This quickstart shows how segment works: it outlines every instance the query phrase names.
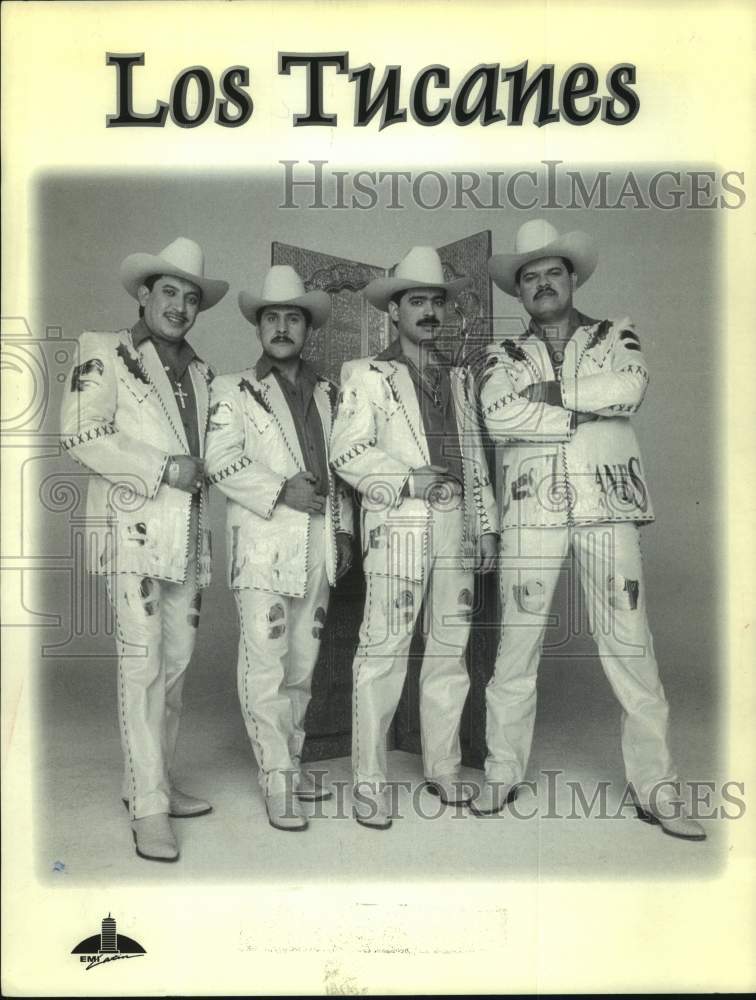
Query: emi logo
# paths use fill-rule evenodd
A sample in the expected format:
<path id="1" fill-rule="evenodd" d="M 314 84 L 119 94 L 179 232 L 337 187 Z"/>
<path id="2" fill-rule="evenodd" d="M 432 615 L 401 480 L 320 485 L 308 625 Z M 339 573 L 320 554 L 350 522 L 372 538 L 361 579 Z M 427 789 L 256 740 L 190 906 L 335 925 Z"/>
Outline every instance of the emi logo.
<path id="1" fill-rule="evenodd" d="M 115 920 L 110 913 L 102 921 L 100 933 L 91 936 L 82 941 L 72 950 L 71 954 L 79 956 L 79 961 L 85 964 L 85 971 L 99 965 L 121 959 L 135 958 L 145 954 L 145 950 L 138 942 L 127 936 L 117 933 Z"/>

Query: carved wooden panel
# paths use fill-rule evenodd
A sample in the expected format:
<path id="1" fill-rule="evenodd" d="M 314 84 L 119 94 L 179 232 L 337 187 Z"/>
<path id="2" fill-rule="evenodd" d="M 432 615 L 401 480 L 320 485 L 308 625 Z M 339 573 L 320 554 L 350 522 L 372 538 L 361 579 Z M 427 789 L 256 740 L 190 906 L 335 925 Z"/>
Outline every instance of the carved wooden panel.
<path id="1" fill-rule="evenodd" d="M 447 281 L 462 277 L 471 277 L 472 285 L 461 292 L 455 303 L 449 303 L 447 310 L 449 329 L 442 334 L 444 349 L 458 362 L 475 346 L 490 342 L 492 335 L 492 287 L 487 266 L 492 251 L 490 230 L 486 230 L 438 248 Z"/>

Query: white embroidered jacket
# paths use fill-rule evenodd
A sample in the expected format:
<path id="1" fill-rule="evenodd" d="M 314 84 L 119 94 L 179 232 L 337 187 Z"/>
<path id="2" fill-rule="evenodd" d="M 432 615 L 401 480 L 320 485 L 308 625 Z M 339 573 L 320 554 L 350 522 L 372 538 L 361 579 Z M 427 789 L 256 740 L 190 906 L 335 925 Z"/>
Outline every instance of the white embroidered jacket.
<path id="1" fill-rule="evenodd" d="M 429 450 L 415 387 L 406 365 L 397 361 L 366 358 L 344 363 L 342 370 L 342 392 L 331 441 L 332 464 L 335 471 L 360 492 L 362 501 L 362 540 L 364 572 L 422 581 L 425 571 L 425 556 L 432 512 L 425 499 L 402 495 L 412 470 L 430 464 Z M 473 379 L 467 369 L 451 368 L 449 372 L 463 466 L 464 528 L 460 546 L 460 566 L 474 569 L 479 557 L 481 534 L 498 532 L 495 502 L 480 436 Z"/>
<path id="2" fill-rule="evenodd" d="M 136 574 L 174 582 L 184 582 L 189 558 L 196 558 L 198 586 L 205 587 L 210 583 L 211 559 L 210 532 L 206 529 L 207 487 L 201 489 L 196 550 L 190 551 L 191 495 L 160 482 L 170 455 L 190 453 L 173 389 L 150 339 L 135 347 L 129 330 L 114 332 L 84 332 L 79 339 L 79 357 L 63 399 L 61 420 L 62 446 L 73 458 L 96 474 L 89 482 L 87 501 L 89 532 L 89 570 L 97 574 Z M 200 443 L 204 441 L 212 373 L 205 363 L 195 357 L 188 366 L 196 401 Z"/>
<path id="3" fill-rule="evenodd" d="M 519 337 L 506 339 L 489 350 L 488 367 L 481 380 L 481 401 L 484 420 L 490 436 L 503 445 L 498 488 L 502 528 L 563 526 L 573 524 L 628 521 L 651 522 L 654 517 L 639 446 L 629 418 L 642 404 L 649 377 L 637 335 L 630 319 L 594 321 L 580 315 L 581 322 L 567 343 L 559 381 L 562 406 L 530 401 L 521 394 L 530 384 L 557 379 L 547 347 L 531 328 Z M 575 425 L 575 412 L 598 414 L 600 419 Z"/>
<path id="4" fill-rule="evenodd" d="M 255 589 L 287 596 L 304 597 L 306 590 L 311 515 L 276 502 L 287 480 L 306 468 L 291 411 L 272 371 L 259 380 L 253 367 L 238 373 L 219 376 L 213 381 L 206 457 L 208 477 L 227 496 L 227 579 L 231 589 Z M 329 488 L 325 513 L 326 570 L 330 584 L 335 585 L 337 561 L 336 532 L 352 533 L 352 504 L 344 485 L 337 482 L 329 467 Z M 327 450 L 338 389 L 321 375 L 313 391 Z"/>

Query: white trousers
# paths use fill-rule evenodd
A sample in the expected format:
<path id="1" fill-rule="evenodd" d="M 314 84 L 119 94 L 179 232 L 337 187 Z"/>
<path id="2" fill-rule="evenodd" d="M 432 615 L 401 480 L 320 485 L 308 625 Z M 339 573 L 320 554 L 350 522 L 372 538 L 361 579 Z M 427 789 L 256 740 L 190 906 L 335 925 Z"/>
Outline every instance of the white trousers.
<path id="1" fill-rule="evenodd" d="M 304 721 L 311 694 L 312 677 L 319 653 L 330 593 L 325 564 L 325 533 L 322 515 L 311 515 L 306 596 L 302 599 L 247 589 L 234 590 L 239 615 L 240 633 L 237 678 L 240 703 L 246 727 L 258 765 L 260 783 L 266 796 L 291 790 L 291 775 L 299 767 L 305 736 Z"/>
<path id="2" fill-rule="evenodd" d="M 523 779 L 530 753 L 536 709 L 536 677 L 552 599 L 566 555 L 571 551 L 575 561 L 568 565 L 571 585 L 577 576 L 585 596 L 590 634 L 594 637 L 605 673 L 623 709 L 621 743 L 627 779 L 644 802 L 657 782 L 677 780 L 667 744 L 668 705 L 660 678 L 648 623 L 638 530 L 632 523 L 611 524 L 607 523 L 572 528 L 504 529 L 500 557 L 500 587 L 502 607 L 502 629 L 494 673 L 486 690 L 488 756 L 485 767 L 488 779 L 512 784 Z"/>
<path id="3" fill-rule="evenodd" d="M 173 583 L 131 574 L 118 575 L 107 578 L 108 595 L 115 611 L 118 655 L 118 708 L 124 763 L 122 797 L 129 800 L 132 819 L 169 811 L 171 784 L 170 774 L 178 735 L 185 673 L 194 649 L 201 606 L 201 592 L 197 589 L 195 567 L 191 559 L 185 583 Z"/>
<path id="4" fill-rule="evenodd" d="M 425 599 L 424 629 L 426 642 L 419 684 L 422 753 L 426 778 L 436 778 L 456 772 L 461 762 L 460 719 L 470 684 L 465 659 L 473 605 L 474 573 L 459 567 L 463 511 L 434 511 L 430 527 L 427 570 L 423 583 L 368 573 L 365 608 L 353 670 L 352 764 L 355 782 L 383 783 L 387 778 L 386 745 L 389 728 L 397 708 L 407 672 L 409 650 L 418 613 Z"/>

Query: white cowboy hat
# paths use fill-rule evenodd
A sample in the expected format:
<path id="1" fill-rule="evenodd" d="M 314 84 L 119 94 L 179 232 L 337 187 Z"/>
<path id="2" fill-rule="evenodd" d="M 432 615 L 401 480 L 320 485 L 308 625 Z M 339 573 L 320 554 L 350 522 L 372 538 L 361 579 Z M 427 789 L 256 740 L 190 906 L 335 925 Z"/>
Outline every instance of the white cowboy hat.
<path id="1" fill-rule="evenodd" d="M 516 273 L 526 263 L 546 257 L 563 257 L 570 260 L 577 278 L 577 286 L 583 284 L 594 271 L 598 260 L 598 251 L 592 238 L 584 232 L 574 231 L 560 236 L 555 227 L 545 220 L 532 220 L 520 226 L 515 238 L 515 252 L 511 254 L 500 254 L 492 256 L 488 263 L 489 273 L 497 286 L 512 296 L 517 296 Z"/>
<path id="2" fill-rule="evenodd" d="M 224 280 L 207 278 L 204 274 L 204 254 L 200 246 L 194 241 L 184 237 L 178 237 L 156 255 L 144 253 L 135 253 L 128 256 L 121 264 L 120 275 L 122 283 L 132 297 L 137 298 L 138 289 L 148 277 L 155 275 L 165 275 L 181 277 L 197 285 L 202 293 L 199 311 L 205 310 L 217 304 L 228 290 L 229 284 Z"/>
<path id="3" fill-rule="evenodd" d="M 417 246 L 412 248 L 396 266 L 391 276 L 376 278 L 365 287 L 364 294 L 371 303 L 386 313 L 390 299 L 398 293 L 413 288 L 444 288 L 450 296 L 455 296 L 462 290 L 471 284 L 471 278 L 465 277 L 449 281 L 444 280 L 443 265 L 440 257 L 435 248 L 426 246 Z"/>
<path id="4" fill-rule="evenodd" d="M 306 291 L 302 277 L 289 265 L 273 265 L 265 276 L 261 294 L 256 295 L 248 291 L 241 291 L 238 296 L 239 309 L 250 323 L 257 326 L 257 316 L 260 309 L 266 306 L 296 306 L 310 312 L 312 329 L 317 329 L 327 322 L 331 313 L 331 300 L 329 294 L 321 290 Z"/>

